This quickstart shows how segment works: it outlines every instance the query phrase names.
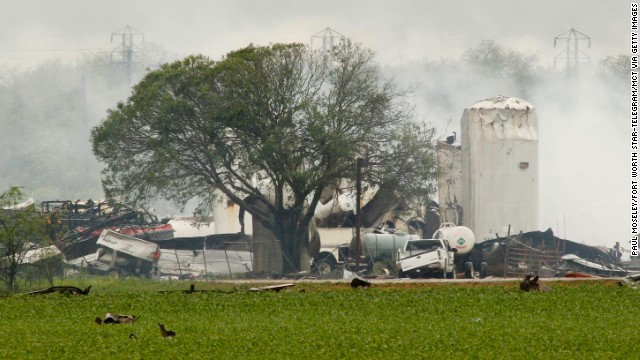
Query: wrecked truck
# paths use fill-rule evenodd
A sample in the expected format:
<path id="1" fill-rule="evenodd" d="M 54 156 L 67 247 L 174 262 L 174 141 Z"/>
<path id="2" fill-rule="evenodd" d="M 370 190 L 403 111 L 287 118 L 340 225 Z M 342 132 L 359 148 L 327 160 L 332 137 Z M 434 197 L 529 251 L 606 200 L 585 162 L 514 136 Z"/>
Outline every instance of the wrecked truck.
<path id="1" fill-rule="evenodd" d="M 472 263 L 460 261 L 468 258 L 468 254 L 473 249 L 476 242 L 474 234 L 469 228 L 451 223 L 443 223 L 430 239 L 421 239 L 419 235 L 396 231 L 392 232 L 385 232 L 377 229 L 372 232 L 361 234 L 359 247 L 355 236 L 352 237 L 349 245 L 344 244 L 345 238 L 352 236 L 352 229 L 331 229 L 337 236 L 321 236 L 322 242 L 319 256 L 315 258 L 312 266 L 321 274 L 326 274 L 338 267 L 342 267 L 351 271 L 361 271 L 363 266 L 369 271 L 377 275 L 389 275 L 395 273 L 393 266 L 397 267 L 399 250 L 405 250 L 408 241 L 427 240 L 442 241 L 443 247 L 448 249 L 455 254 L 455 262 L 450 260 L 451 266 L 455 267 L 457 273 L 464 271 L 466 277 L 472 278 Z M 356 260 L 360 261 L 361 268 L 356 267 Z M 451 277 L 451 269 L 446 271 Z M 435 274 L 434 270 L 427 273 Z M 332 240 L 325 242 L 325 238 Z M 443 276 L 439 272 L 438 277 Z M 360 254 L 359 259 L 356 254 Z"/>
<path id="2" fill-rule="evenodd" d="M 417 240 L 410 240 L 406 242 L 403 248 L 398 249 L 396 259 L 396 264 L 398 271 L 398 277 L 409 277 L 413 278 L 422 277 L 440 277 L 454 279 L 456 278 L 456 266 L 454 262 L 454 257 L 457 250 L 451 247 L 447 239 L 419 239 Z"/>
<path id="3" fill-rule="evenodd" d="M 160 248 L 157 244 L 136 238 L 121 234 L 110 230 L 104 229 L 97 240 L 97 251 L 92 253 L 66 262 L 73 267 L 86 269 L 91 273 L 101 274 L 113 272 L 126 276 L 133 275 L 147 277 L 159 277 L 158 261 L 160 257 Z"/>

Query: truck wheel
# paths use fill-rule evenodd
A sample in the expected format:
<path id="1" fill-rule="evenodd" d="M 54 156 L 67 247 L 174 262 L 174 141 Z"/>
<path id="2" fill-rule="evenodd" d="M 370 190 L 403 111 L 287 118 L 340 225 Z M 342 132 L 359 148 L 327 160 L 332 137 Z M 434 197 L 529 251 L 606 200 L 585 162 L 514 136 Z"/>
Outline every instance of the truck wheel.
<path id="1" fill-rule="evenodd" d="M 334 270 L 336 266 L 336 262 L 332 254 L 327 255 L 321 254 L 320 254 L 318 259 L 314 260 L 315 264 L 315 266 L 319 274 L 328 274 Z"/>
<path id="2" fill-rule="evenodd" d="M 402 270 L 398 270 L 398 272 L 397 277 L 400 278 L 405 278 L 406 276 L 406 275 Z"/>
<path id="3" fill-rule="evenodd" d="M 317 265 L 318 273 L 321 274 L 326 274 L 330 273 L 333 270 L 331 264 L 325 261 L 324 261 Z"/>
<path id="4" fill-rule="evenodd" d="M 472 262 L 465 262 L 464 267 L 464 275 L 466 279 L 472 279 L 473 277 L 474 268 Z"/>
<path id="5" fill-rule="evenodd" d="M 483 279 L 487 277 L 488 268 L 488 264 L 486 262 L 482 262 L 480 265 L 480 278 Z"/>

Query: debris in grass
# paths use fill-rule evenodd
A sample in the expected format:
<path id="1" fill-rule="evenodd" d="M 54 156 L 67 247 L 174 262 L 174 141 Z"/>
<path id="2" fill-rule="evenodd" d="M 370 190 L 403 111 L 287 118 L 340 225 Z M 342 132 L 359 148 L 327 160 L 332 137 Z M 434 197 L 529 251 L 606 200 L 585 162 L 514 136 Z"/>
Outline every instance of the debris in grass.
<path id="1" fill-rule="evenodd" d="M 232 291 L 212 290 L 196 290 L 194 285 L 192 284 L 188 290 L 158 290 L 159 293 L 182 292 L 186 294 L 199 293 L 231 293 L 240 291 L 234 288 Z M 286 283 L 288 284 L 270 285 L 272 286 L 256 287 L 250 288 L 246 291 L 256 292 L 263 291 L 273 291 L 278 292 L 283 289 L 289 287 L 296 286 L 292 283 Z"/>
<path id="2" fill-rule="evenodd" d="M 640 288 L 640 272 L 636 272 L 638 273 L 633 273 L 626 276 L 619 282 L 620 287 L 621 286 L 627 286 L 636 289 Z"/>
<path id="3" fill-rule="evenodd" d="M 543 284 L 539 283 L 539 276 L 536 275 L 532 280 L 532 274 L 528 274 L 520 284 L 520 289 L 526 292 L 533 291 L 538 291 L 547 292 L 551 290 L 551 288 Z"/>
<path id="4" fill-rule="evenodd" d="M 133 324 L 138 318 L 138 316 L 127 315 L 107 313 L 103 320 L 96 316 L 95 322 L 99 325 L 103 324 Z"/>
<path id="5" fill-rule="evenodd" d="M 156 292 L 161 293 L 162 293 L 182 292 L 186 294 L 199 293 L 230 293 L 238 291 L 234 287 L 234 290 L 232 291 L 212 290 L 196 290 L 194 284 L 191 284 L 189 289 L 187 290 L 159 290 Z"/>
<path id="6" fill-rule="evenodd" d="M 131 333 L 129 336 L 130 339 L 134 340 L 138 339 L 137 338 L 135 334 Z"/>
<path id="7" fill-rule="evenodd" d="M 53 286 L 46 289 L 29 292 L 30 295 L 47 294 L 57 292 L 57 293 L 66 294 L 84 295 L 88 295 L 91 288 L 91 285 L 83 290 L 77 287 L 71 286 Z"/>
<path id="8" fill-rule="evenodd" d="M 158 323 L 162 336 L 165 338 L 171 339 L 172 338 L 176 335 L 174 331 L 168 330 L 166 330 L 164 324 L 160 323 Z"/>
<path id="9" fill-rule="evenodd" d="M 264 291 L 273 291 L 278 292 L 283 289 L 289 287 L 295 286 L 295 284 L 291 283 L 286 284 L 274 285 L 256 288 L 251 288 L 247 290 L 250 291 L 255 292 Z"/>
<path id="10" fill-rule="evenodd" d="M 359 277 L 354 277 L 352 281 L 351 282 L 351 287 L 355 289 L 356 288 L 361 287 L 365 288 L 365 289 L 370 287 L 371 285 L 371 283 Z"/>
<path id="11" fill-rule="evenodd" d="M 538 282 L 540 277 L 536 275 L 532 280 L 532 274 L 528 274 L 520 284 L 520 289 L 526 292 L 539 290 L 539 286 Z"/>

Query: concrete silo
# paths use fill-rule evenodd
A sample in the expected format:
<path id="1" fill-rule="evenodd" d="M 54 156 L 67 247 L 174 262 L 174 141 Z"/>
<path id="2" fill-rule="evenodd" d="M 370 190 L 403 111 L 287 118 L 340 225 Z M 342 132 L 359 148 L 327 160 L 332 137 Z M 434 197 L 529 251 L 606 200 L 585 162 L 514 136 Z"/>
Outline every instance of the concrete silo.
<path id="1" fill-rule="evenodd" d="M 526 101 L 516 98 L 499 96 L 474 103 L 464 111 L 461 121 L 462 200 L 463 224 L 472 229 L 478 242 L 494 238 L 497 232 L 500 236 L 506 236 L 510 225 L 510 234 L 538 230 L 539 201 L 538 196 L 538 140 L 537 117 L 534 107 Z"/>

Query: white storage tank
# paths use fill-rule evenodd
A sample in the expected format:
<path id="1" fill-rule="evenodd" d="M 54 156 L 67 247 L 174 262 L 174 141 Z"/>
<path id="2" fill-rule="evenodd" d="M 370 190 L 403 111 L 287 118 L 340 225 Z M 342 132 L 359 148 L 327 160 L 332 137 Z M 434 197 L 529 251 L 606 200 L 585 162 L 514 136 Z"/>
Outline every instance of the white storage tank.
<path id="1" fill-rule="evenodd" d="M 461 121 L 462 171 L 462 224 L 470 228 L 475 235 L 477 243 L 500 236 L 506 236 L 510 227 L 510 234 L 538 230 L 538 214 L 539 210 L 538 189 L 538 132 L 536 109 L 529 103 L 519 98 L 499 96 L 474 103 L 465 109 Z"/>
<path id="2" fill-rule="evenodd" d="M 433 239 L 444 239 L 448 241 L 451 247 L 457 249 L 456 255 L 462 255 L 470 252 L 475 244 L 475 237 L 472 231 L 468 227 L 462 226 L 457 226 L 452 223 L 443 223 L 439 229 L 433 234 Z"/>

